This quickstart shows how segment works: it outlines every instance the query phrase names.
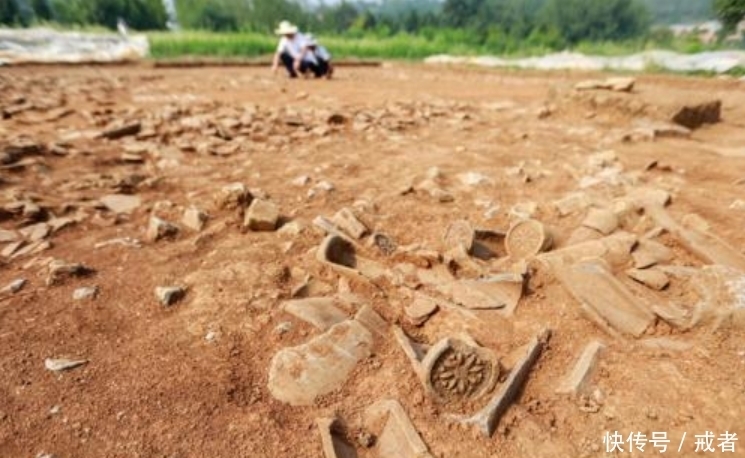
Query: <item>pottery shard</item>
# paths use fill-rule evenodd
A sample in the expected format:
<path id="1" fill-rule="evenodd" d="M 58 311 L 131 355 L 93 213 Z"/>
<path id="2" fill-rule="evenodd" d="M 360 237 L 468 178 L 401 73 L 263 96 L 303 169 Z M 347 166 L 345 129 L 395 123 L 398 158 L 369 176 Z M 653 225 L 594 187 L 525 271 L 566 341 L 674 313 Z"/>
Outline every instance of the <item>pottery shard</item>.
<path id="1" fill-rule="evenodd" d="M 634 267 L 637 269 L 645 269 L 653 266 L 657 264 L 669 262 L 674 258 L 674 253 L 664 245 L 653 240 L 641 239 L 632 254 L 632 257 L 634 261 Z"/>
<path id="2" fill-rule="evenodd" d="M 449 249 L 463 249 L 465 252 L 470 253 L 473 247 L 475 234 L 473 227 L 466 220 L 458 220 L 449 225 L 444 236 L 444 241 Z"/>
<path id="3" fill-rule="evenodd" d="M 604 235 L 608 235 L 615 231 L 618 228 L 619 224 L 618 218 L 614 212 L 608 209 L 591 208 L 588 212 L 586 217 L 582 223 L 583 226 L 596 230 Z"/>
<path id="4" fill-rule="evenodd" d="M 335 305 L 336 300 L 332 297 L 326 298 L 311 298 L 294 300 L 288 301 L 283 304 L 283 310 L 288 313 L 312 325 L 321 331 L 325 331 L 329 329 L 333 326 L 346 320 L 348 315 Z"/>
<path id="5" fill-rule="evenodd" d="M 514 259 L 527 259 L 549 249 L 553 242 L 551 237 L 547 232 L 543 224 L 535 220 L 528 219 L 517 222 L 508 232 L 505 241 L 506 249 L 509 256 Z"/>
<path id="6" fill-rule="evenodd" d="M 270 201 L 262 199 L 255 199 L 248 208 L 244 220 L 244 227 L 254 231 L 272 231 L 276 230 L 279 218 L 279 210 L 276 204 Z"/>
<path id="7" fill-rule="evenodd" d="M 651 288 L 657 290 L 662 290 L 668 286 L 670 281 L 667 275 L 660 270 L 653 268 L 648 269 L 631 269 L 626 271 L 626 273 L 630 278 Z"/>
<path id="8" fill-rule="evenodd" d="M 141 205 L 141 201 L 140 197 L 136 196 L 120 194 L 105 195 L 99 200 L 106 208 L 115 213 L 130 213 Z"/>
<path id="9" fill-rule="evenodd" d="M 192 206 L 186 209 L 183 216 L 182 220 L 182 224 L 187 227 L 195 231 L 201 231 L 206 223 L 208 219 L 208 215 L 204 212 L 197 208 Z"/>
<path id="10" fill-rule="evenodd" d="M 578 263 L 572 266 L 565 266 L 554 269 L 556 276 L 581 305 L 586 314 L 603 329 L 609 330 L 609 327 L 623 333 L 639 337 L 653 324 L 655 316 L 645 302 L 635 296 L 626 286 L 613 276 L 605 262 L 599 259 L 590 259 Z"/>
<path id="11" fill-rule="evenodd" d="M 585 348 L 571 371 L 562 382 L 556 392 L 562 394 L 575 394 L 582 389 L 588 378 L 589 378 L 594 367 L 599 353 L 605 347 L 600 341 L 591 341 Z"/>
<path id="12" fill-rule="evenodd" d="M 321 441 L 324 458 L 357 458 L 357 454 L 354 448 L 335 432 L 335 428 L 337 421 L 333 418 L 322 418 L 315 420 L 321 436 Z"/>
<path id="13" fill-rule="evenodd" d="M 432 315 L 438 310 L 438 306 L 435 300 L 421 294 L 417 294 L 413 301 L 404 309 L 407 319 L 411 323 L 416 326 L 422 325 Z"/>
<path id="14" fill-rule="evenodd" d="M 237 182 L 223 186 L 215 198 L 216 203 L 219 208 L 233 210 L 231 209 L 243 208 L 251 202 L 252 196 L 246 186 L 242 183 Z"/>
<path id="15" fill-rule="evenodd" d="M 336 213 L 332 219 L 334 225 L 352 237 L 359 239 L 368 233 L 368 229 L 355 215 L 349 208 L 343 208 Z"/>
<path id="16" fill-rule="evenodd" d="M 179 231 L 178 227 L 166 221 L 155 216 L 151 216 L 146 233 L 147 240 L 152 241 L 157 241 L 166 238 L 172 238 L 176 236 Z"/>
<path id="17" fill-rule="evenodd" d="M 115 127 L 109 128 L 100 134 L 105 138 L 112 140 L 118 139 L 123 137 L 135 135 L 139 133 L 141 129 L 141 122 L 134 122 Z"/>
<path id="18" fill-rule="evenodd" d="M 334 326 L 305 344 L 281 350 L 273 357 L 269 368 L 268 387 L 273 397 L 280 401 L 296 406 L 312 405 L 317 397 L 335 390 L 342 386 L 358 362 L 370 355 L 373 338 L 371 332 L 356 320 L 348 320 Z"/>
<path id="19" fill-rule="evenodd" d="M 370 406 L 365 412 L 365 422 L 370 424 L 377 423 L 387 416 L 387 420 L 383 429 L 378 438 L 378 456 L 382 457 L 411 458 L 433 458 L 415 427 L 399 402 L 394 400 L 384 400 Z"/>
<path id="20" fill-rule="evenodd" d="M 689 129 L 695 129 L 700 127 L 705 124 L 711 124 L 718 123 L 721 118 L 721 107 L 722 103 L 719 99 L 702 103 L 686 105 L 678 109 L 672 116 L 672 121 Z"/>

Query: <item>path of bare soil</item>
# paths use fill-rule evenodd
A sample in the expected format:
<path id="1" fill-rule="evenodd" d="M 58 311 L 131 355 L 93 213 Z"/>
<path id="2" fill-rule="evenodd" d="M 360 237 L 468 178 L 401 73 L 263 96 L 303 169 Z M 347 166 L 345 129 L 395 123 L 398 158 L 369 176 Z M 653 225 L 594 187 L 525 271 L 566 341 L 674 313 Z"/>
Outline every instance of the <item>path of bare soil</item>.
<path id="1" fill-rule="evenodd" d="M 603 457 L 605 433 L 667 432 L 670 456 L 695 457 L 694 434 L 745 433 L 745 319 L 745 282 L 740 271 L 705 266 L 745 255 L 745 84 L 735 81 L 659 76 L 639 76 L 631 93 L 597 90 L 575 92 L 574 84 L 595 75 L 393 65 L 376 69 L 343 69 L 334 81 L 290 81 L 258 68 L 155 69 L 142 67 L 35 67 L 1 70 L 0 170 L 0 287 L 25 278 L 22 290 L 0 292 L 0 457 L 323 457 L 317 417 L 337 418 L 338 431 L 362 457 L 377 457 L 387 438 L 365 420 L 367 407 L 384 399 L 398 400 L 433 457 Z M 302 407 L 276 400 L 268 385 L 274 355 L 317 338 L 322 331 L 283 310 L 286 300 L 337 295 L 356 298 L 339 308 L 351 317 L 363 302 L 415 341 L 431 345 L 445 337 L 466 335 L 501 358 L 500 389 L 528 342 L 547 327 L 553 334 L 491 437 L 450 420 L 448 407 L 429 395 L 391 332 L 374 335 L 370 349 L 336 388 Z M 582 222 L 595 209 L 617 217 L 609 232 L 630 234 L 636 242 L 609 267 L 622 289 L 646 307 L 644 331 L 636 337 L 593 321 L 559 276 L 575 266 L 507 259 L 502 241 L 495 243 L 491 260 L 452 257 L 443 236 L 451 223 L 465 219 L 473 228 L 503 232 L 525 216 L 541 222 L 553 233 L 553 251 L 605 236 Z M 385 234 L 398 248 L 390 254 L 361 239 L 357 252 L 386 268 L 376 282 L 347 276 L 317 260 L 315 251 L 326 235 L 312 223 L 317 216 L 331 217 L 346 206 L 373 232 Z M 525 275 L 525 291 L 513 314 L 498 310 L 471 310 L 439 287 L 510 271 Z M 232 207 L 221 190 L 232 183 L 243 183 L 252 196 L 276 203 L 281 217 L 279 231 L 256 232 L 243 228 L 244 202 Z M 723 120 L 682 135 L 665 125 L 652 133 L 678 106 L 720 98 Z M 625 274 L 637 261 L 630 254 L 652 238 L 673 252 L 654 269 L 670 282 L 660 292 L 631 279 Z M 678 233 L 638 207 L 622 207 L 629 195 L 654 188 L 672 196 L 665 212 L 694 232 Z M 591 340 L 605 344 L 577 395 L 555 392 Z M 440 309 L 422 324 L 413 324 L 404 311 L 419 292 L 438 298 Z M 719 237 L 731 256 L 709 257 L 690 248 L 685 233 Z M 180 227 L 175 236 L 150 241 L 146 230 L 152 215 Z M 186 295 L 167 308 L 159 302 L 154 289 L 164 286 L 185 287 Z M 202 231 L 188 228 L 181 217 L 192 205 L 209 216 Z M 46 359 L 87 360 L 85 365 L 58 373 L 44 368 Z M 117 213 L 100 201 L 108 195 L 134 209 Z M 86 275 L 59 271 L 60 260 L 91 269 Z M 73 299 L 82 287 L 97 287 L 94 298 Z M 715 287 L 695 287 L 714 271 Z M 574 202 L 564 216 L 555 202 Z M 677 321 L 659 310 L 679 310 Z M 642 456 L 659 454 L 649 443 Z M 745 456 L 742 440 L 732 455 Z"/>

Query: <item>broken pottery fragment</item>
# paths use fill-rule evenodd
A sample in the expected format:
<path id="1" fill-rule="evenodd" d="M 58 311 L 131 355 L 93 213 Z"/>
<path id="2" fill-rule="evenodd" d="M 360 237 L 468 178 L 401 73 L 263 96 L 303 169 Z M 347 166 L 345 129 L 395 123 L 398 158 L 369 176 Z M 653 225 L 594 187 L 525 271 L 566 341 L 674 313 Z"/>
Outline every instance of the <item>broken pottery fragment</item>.
<path id="1" fill-rule="evenodd" d="M 269 370 L 268 386 L 272 396 L 278 400 L 294 406 L 312 405 L 317 397 L 339 388 L 345 381 L 358 362 L 370 355 L 373 339 L 371 332 L 357 320 L 348 320 L 333 326 L 324 333 L 315 337 L 305 344 L 281 350 L 272 358 Z"/>
<path id="2" fill-rule="evenodd" d="M 348 318 L 346 313 L 336 305 L 336 299 L 332 297 L 324 297 L 320 298 L 312 298 L 292 300 L 285 302 L 282 307 L 284 311 L 312 325 L 321 331 L 325 331 L 335 325 L 344 321 Z"/>
<path id="3" fill-rule="evenodd" d="M 639 337 L 653 324 L 655 317 L 650 308 L 641 298 L 635 297 L 627 287 L 612 275 L 606 263 L 600 259 L 589 259 L 570 266 L 554 269 L 554 272 L 564 286 L 581 305 L 583 309 L 596 324 L 607 330 L 612 329 L 635 337 Z"/>
<path id="4" fill-rule="evenodd" d="M 599 352 L 605 347 L 601 342 L 594 340 L 587 344 L 570 372 L 565 376 L 560 385 L 555 391 L 560 394 L 577 394 L 583 387 L 589 377 L 595 365 Z"/>
<path id="5" fill-rule="evenodd" d="M 411 458 L 434 458 L 421 438 L 415 427 L 399 402 L 394 400 L 385 400 L 368 407 L 365 412 L 365 423 L 370 424 L 376 423 L 387 416 L 387 420 L 382 432 L 378 435 L 377 446 L 378 456 L 382 457 Z"/>
<path id="6" fill-rule="evenodd" d="M 463 424 L 474 425 L 484 436 L 489 437 L 493 434 L 499 421 L 509 407 L 519 395 L 531 371 L 541 354 L 551 334 L 550 330 L 544 330 L 528 344 L 524 356 L 511 370 L 508 377 L 487 405 L 476 414 L 469 417 L 453 416 L 452 419 Z"/>
<path id="7" fill-rule="evenodd" d="M 373 261 L 361 257 L 357 255 L 355 246 L 349 241 L 337 235 L 329 235 L 324 240 L 317 250 L 316 259 L 322 263 L 342 274 L 358 278 L 364 278 L 370 280 L 374 280 L 383 277 L 386 271 L 381 265 Z"/>
<path id="8" fill-rule="evenodd" d="M 335 226 L 354 238 L 359 239 L 368 233 L 368 229 L 356 216 L 349 208 L 343 208 L 337 212 L 331 220 Z"/>
<path id="9" fill-rule="evenodd" d="M 669 285 L 670 281 L 667 275 L 663 271 L 653 268 L 646 269 L 630 269 L 625 272 L 632 279 L 650 288 L 660 291 L 664 289 Z"/>
<path id="10" fill-rule="evenodd" d="M 324 458 L 357 458 L 357 454 L 353 446 L 348 443 L 334 431 L 337 420 L 334 418 L 318 418 L 316 422 L 321 438 L 322 449 L 324 454 Z"/>
<path id="11" fill-rule="evenodd" d="M 535 220 L 527 219 L 518 222 L 510 228 L 506 236 L 505 243 L 508 255 L 515 260 L 530 258 L 550 249 L 553 242 L 552 237 L 547 232 L 543 224 Z"/>

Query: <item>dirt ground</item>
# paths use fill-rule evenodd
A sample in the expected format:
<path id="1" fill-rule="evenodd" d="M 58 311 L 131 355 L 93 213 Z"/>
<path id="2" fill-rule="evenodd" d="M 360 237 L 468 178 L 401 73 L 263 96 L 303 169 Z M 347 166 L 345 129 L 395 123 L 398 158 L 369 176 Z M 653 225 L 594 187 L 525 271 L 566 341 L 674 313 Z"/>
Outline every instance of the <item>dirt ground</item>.
<path id="1" fill-rule="evenodd" d="M 734 453 L 695 451 L 695 434 L 745 433 L 745 324 L 745 282 L 719 305 L 729 313 L 679 328 L 658 317 L 640 338 L 610 332 L 595 324 L 549 269 L 529 267 L 525 292 L 513 315 L 443 307 L 420 327 L 407 322 L 404 311 L 412 290 L 426 290 L 428 285 L 392 277 L 376 285 L 341 276 L 315 259 L 324 234 L 311 222 L 348 206 L 372 231 L 386 234 L 399 249 L 388 256 L 361 240 L 364 254 L 396 273 L 443 268 L 439 260 L 423 263 L 406 256 L 420 248 L 445 254 L 443 235 L 451 222 L 466 219 L 474 228 L 507 231 L 525 212 L 552 229 L 555 250 L 600 234 L 574 231 L 584 222 L 586 206 L 560 216 L 555 202 L 574 192 L 605 204 L 643 187 L 670 193 L 669 215 L 717 236 L 742 256 L 745 234 L 745 83 L 731 80 L 639 75 L 633 92 L 574 91 L 576 82 L 608 75 L 525 72 L 390 64 L 381 68 L 341 69 L 335 81 L 291 81 L 257 68 L 154 69 L 144 66 L 106 67 L 33 67 L 0 69 L 0 152 L 5 151 L 0 179 L 0 226 L 9 232 L 1 248 L 0 288 L 19 278 L 28 281 L 19 292 L 0 292 L 0 457 L 323 457 L 316 418 L 337 417 L 340 434 L 356 447 L 359 457 L 379 457 L 377 443 L 358 439 L 381 436 L 363 421 L 365 409 L 379 400 L 398 400 L 434 457 L 598 457 L 623 455 L 606 452 L 605 433 L 667 432 L 672 456 L 745 456 L 745 443 L 738 441 Z M 282 309 L 289 298 L 331 296 L 349 290 L 418 342 L 432 344 L 444 337 L 466 333 L 500 356 L 508 369 L 531 338 L 548 327 L 553 335 L 491 438 L 450 420 L 448 409 L 428 395 L 393 336 L 376 337 L 373 350 L 336 389 L 307 406 L 292 406 L 275 399 L 267 386 L 270 364 L 277 351 L 305 343 L 321 332 Z M 221 189 L 232 183 L 243 183 L 253 194 L 278 204 L 281 230 L 255 233 L 242 227 L 244 209 L 222 205 Z M 696 129 L 688 136 L 652 136 L 649 125 L 666 121 L 677 105 L 721 99 L 722 121 Z M 670 274 L 670 285 L 659 292 L 628 279 L 623 264 L 612 271 L 635 296 L 653 304 L 676 302 L 691 312 L 699 297 L 690 280 Z M 595 338 L 605 345 L 580 394 L 566 396 L 555 392 L 587 343 Z M 710 263 L 688 250 L 674 234 L 659 232 L 656 239 L 675 253 L 668 265 L 699 268 Z M 479 271 L 457 269 L 455 277 L 471 278 L 512 268 L 500 244 L 492 260 L 471 259 Z M 176 235 L 152 242 L 145 234 L 152 214 L 181 227 Z M 140 203 L 131 212 L 115 213 L 98 200 L 109 194 L 139 195 Z M 655 223 L 638 210 L 617 228 L 640 236 L 655 230 Z M 11 234 L 40 221 L 59 229 L 37 234 L 13 251 Z M 92 273 L 49 278 L 51 260 L 84 264 Z M 186 288 L 185 297 L 167 308 L 158 301 L 154 288 L 174 285 Z M 182 213 L 193 205 L 210 215 L 202 231 L 183 225 Z M 46 358 L 82 359 L 88 364 L 59 373 L 45 368 Z M 102 131 L 139 121 L 139 132 L 102 139 Z M 97 297 L 77 301 L 72 294 L 80 287 L 98 287 Z M 642 456 L 661 454 L 648 443 Z"/>

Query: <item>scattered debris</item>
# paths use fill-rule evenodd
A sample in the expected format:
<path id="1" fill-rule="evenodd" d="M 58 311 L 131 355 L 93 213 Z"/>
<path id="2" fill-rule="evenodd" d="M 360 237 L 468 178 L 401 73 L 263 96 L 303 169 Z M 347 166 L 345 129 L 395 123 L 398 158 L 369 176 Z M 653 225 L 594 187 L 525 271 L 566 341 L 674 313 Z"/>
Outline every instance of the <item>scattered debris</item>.
<path id="1" fill-rule="evenodd" d="M 587 380 L 591 375 L 600 351 L 605 347 L 600 341 L 594 340 L 587 344 L 570 373 L 567 374 L 556 391 L 558 394 L 569 394 L 574 395 L 581 391 Z"/>
<path id="2" fill-rule="evenodd" d="M 334 225 L 345 232 L 353 238 L 359 239 L 368 233 L 368 229 L 355 215 L 349 208 L 343 208 L 337 212 L 331 220 Z"/>
<path id="3" fill-rule="evenodd" d="M 130 213 L 136 209 L 141 205 L 141 200 L 139 196 L 126 195 L 120 194 L 104 195 L 100 200 L 103 205 L 111 211 L 115 213 Z"/>
<path id="4" fill-rule="evenodd" d="M 357 454 L 354 448 L 341 437 L 335 433 L 334 428 L 337 420 L 330 418 L 322 418 L 315 420 L 321 436 L 321 442 L 324 455 L 325 458 L 356 458 Z"/>
<path id="5" fill-rule="evenodd" d="M 669 285 L 670 281 L 666 274 L 660 270 L 653 268 L 649 268 L 647 269 L 631 269 L 626 271 L 626 273 L 630 278 L 651 288 L 659 291 L 665 289 Z"/>
<path id="6" fill-rule="evenodd" d="M 94 299 L 98 294 L 99 290 L 97 286 L 92 287 L 84 287 L 75 289 L 73 293 L 73 300 L 79 301 L 81 300 Z"/>
<path id="7" fill-rule="evenodd" d="M 197 208 L 192 206 L 185 210 L 182 220 L 182 224 L 186 227 L 193 230 L 198 232 L 203 229 L 208 219 L 208 215 L 204 212 Z"/>
<path id="8" fill-rule="evenodd" d="M 370 355 L 373 339 L 372 335 L 368 329 L 356 320 L 348 320 L 333 326 L 324 333 L 299 346 L 280 350 L 272 359 L 269 370 L 268 382 L 269 390 L 274 398 L 294 406 L 311 405 L 317 397 L 330 392 L 341 386 L 359 361 Z"/>
<path id="9" fill-rule="evenodd" d="M 630 77 L 615 77 L 613 78 L 608 78 L 604 80 L 589 80 L 578 83 L 574 86 L 575 90 L 581 91 L 586 90 L 597 90 L 595 89 L 609 90 L 619 92 L 630 92 L 633 90 L 636 80 Z"/>
<path id="10" fill-rule="evenodd" d="M 422 294 L 417 293 L 414 299 L 404 310 L 408 321 L 415 326 L 420 326 L 426 322 L 428 318 L 438 310 L 438 306 L 435 300 Z"/>
<path id="11" fill-rule="evenodd" d="M 64 358 L 58 359 L 47 358 L 44 362 L 45 368 L 50 371 L 59 372 L 71 370 L 87 364 L 88 362 L 87 360 L 65 359 Z"/>
<path id="12" fill-rule="evenodd" d="M 101 137 L 111 140 L 116 140 L 128 136 L 132 136 L 136 135 L 140 132 L 142 127 L 140 122 L 134 122 L 126 124 L 116 127 L 109 128 L 101 133 Z"/>
<path id="13" fill-rule="evenodd" d="M 179 233 L 179 229 L 177 226 L 155 216 L 151 216 L 150 218 L 148 227 L 146 233 L 146 240 L 153 242 L 158 241 L 162 239 L 173 238 Z"/>
<path id="14" fill-rule="evenodd" d="M 20 292 L 26 284 L 28 280 L 22 279 L 16 279 L 6 286 L 1 289 L 0 292 L 14 294 Z"/>
<path id="15" fill-rule="evenodd" d="M 186 292 L 185 288 L 174 286 L 167 287 L 155 287 L 155 294 L 160 303 L 165 306 L 168 307 L 173 305 L 179 301 L 185 296 Z"/>
<path id="16" fill-rule="evenodd" d="M 722 105 L 721 100 L 715 100 L 697 104 L 685 105 L 676 111 L 671 118 L 673 122 L 689 129 L 696 129 L 705 124 L 714 124 L 719 122 L 721 118 L 721 109 Z"/>
<path id="17" fill-rule="evenodd" d="M 618 280 L 610 273 L 606 263 L 599 259 L 583 261 L 571 266 L 555 269 L 554 272 L 564 286 L 580 303 L 583 310 L 591 320 L 607 331 L 616 330 L 639 338 L 653 323 L 655 318 L 648 305 L 644 304 L 642 299 L 636 297 Z"/>
<path id="18" fill-rule="evenodd" d="M 279 220 L 279 209 L 273 202 L 266 200 L 257 198 L 252 201 L 245 215 L 244 222 L 244 227 L 254 231 L 275 231 Z"/>
<path id="19" fill-rule="evenodd" d="M 419 434 L 399 402 L 394 400 L 387 400 L 376 403 L 365 410 L 365 422 L 371 424 L 376 423 L 387 416 L 387 420 L 382 432 L 378 435 L 377 446 L 379 456 L 384 457 L 411 458 L 435 458 L 430 454 L 426 445 L 422 440 Z"/>
<path id="20" fill-rule="evenodd" d="M 93 270 L 79 263 L 70 263 L 60 260 L 54 260 L 49 264 L 46 284 L 49 286 L 58 284 L 69 278 L 86 276 L 94 272 Z"/>
<path id="21" fill-rule="evenodd" d="M 594 208 L 590 208 L 586 217 L 581 224 L 584 226 L 596 230 L 604 235 L 608 235 L 615 231 L 618 228 L 619 224 L 618 218 L 614 212 L 608 209 Z"/>

